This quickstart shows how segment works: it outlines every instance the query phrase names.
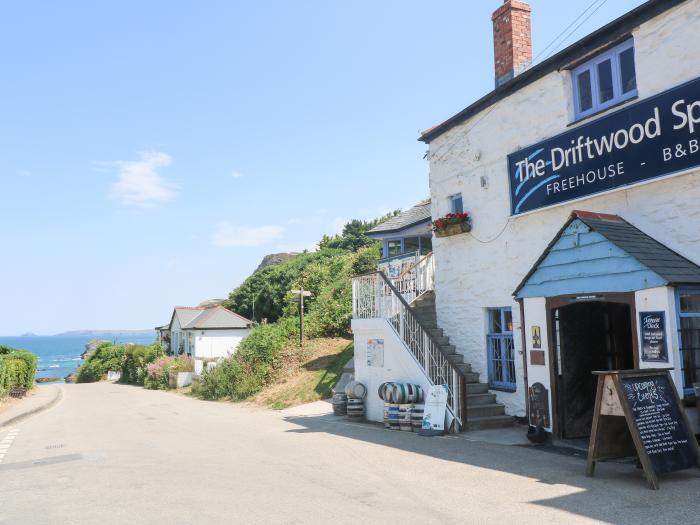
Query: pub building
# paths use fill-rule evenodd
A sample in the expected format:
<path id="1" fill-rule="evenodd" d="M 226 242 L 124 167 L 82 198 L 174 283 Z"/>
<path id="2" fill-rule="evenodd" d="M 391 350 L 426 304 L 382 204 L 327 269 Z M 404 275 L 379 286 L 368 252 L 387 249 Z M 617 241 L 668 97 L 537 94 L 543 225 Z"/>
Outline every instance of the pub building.
<path id="1" fill-rule="evenodd" d="M 510 416 L 526 418 L 558 439 L 588 437 L 591 431 L 598 370 L 668 368 L 695 432 L 700 432 L 693 385 L 700 384 L 700 54 L 700 0 L 651 0 L 547 59 L 532 66 L 529 4 L 516 0 L 506 0 L 493 14 L 496 89 L 455 115 L 424 132 L 419 139 L 427 144 L 430 167 L 431 217 L 435 220 L 454 210 L 456 199 L 471 218 L 471 231 L 433 239 L 437 324 Z"/>

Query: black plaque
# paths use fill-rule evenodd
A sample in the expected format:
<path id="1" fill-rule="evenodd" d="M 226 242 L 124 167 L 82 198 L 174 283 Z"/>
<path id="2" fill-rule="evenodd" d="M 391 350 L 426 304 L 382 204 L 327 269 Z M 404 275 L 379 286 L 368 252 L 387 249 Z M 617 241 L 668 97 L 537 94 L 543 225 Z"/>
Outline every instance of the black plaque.
<path id="1" fill-rule="evenodd" d="M 542 383 L 536 382 L 529 389 L 529 408 L 530 414 L 529 419 L 530 425 L 546 428 L 550 427 L 549 398 L 548 391 Z"/>
<path id="2" fill-rule="evenodd" d="M 697 466 L 695 437 L 687 427 L 674 391 L 667 374 L 637 377 L 620 377 L 624 390 L 624 394 L 631 410 L 638 435 L 656 473 L 665 473 Z"/>
<path id="3" fill-rule="evenodd" d="M 656 311 L 654 312 L 640 312 L 641 350 L 641 357 L 643 362 L 668 362 L 668 357 L 666 336 L 665 323 L 665 311 Z"/>

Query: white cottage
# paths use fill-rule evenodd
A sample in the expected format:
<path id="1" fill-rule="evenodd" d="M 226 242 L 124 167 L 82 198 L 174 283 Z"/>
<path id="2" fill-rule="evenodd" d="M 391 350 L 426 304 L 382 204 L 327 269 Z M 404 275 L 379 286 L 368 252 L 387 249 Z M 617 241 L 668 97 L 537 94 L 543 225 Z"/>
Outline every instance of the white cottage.
<path id="1" fill-rule="evenodd" d="M 421 135 L 428 148 L 432 219 L 453 211 L 456 199 L 471 216 L 471 231 L 433 239 L 434 291 L 422 294 L 429 304 L 402 302 L 398 284 L 363 276 L 355 282 L 356 377 L 372 383 L 381 378 L 447 383 L 450 389 L 450 412 L 460 429 L 505 423 L 503 414 L 525 418 L 561 439 L 590 435 L 595 380 L 592 370 L 634 368 L 668 368 L 694 422 L 694 384 L 700 383 L 700 60 L 700 0 L 650 1 L 542 62 L 531 67 L 530 8 L 525 2 L 506 0 L 493 15 L 496 89 L 457 114 Z M 367 359 L 368 340 L 374 357 L 377 339 L 384 341 L 383 367 Z M 369 400 L 368 414 L 376 416 L 381 401 Z"/>
<path id="2" fill-rule="evenodd" d="M 211 307 L 175 307 L 171 319 L 168 331 L 170 335 L 170 352 L 175 355 L 187 354 L 194 360 L 196 374 L 200 374 L 205 363 L 215 361 L 219 358 L 224 358 L 234 354 L 242 340 L 249 334 L 252 326 L 251 321 L 221 306 Z"/>

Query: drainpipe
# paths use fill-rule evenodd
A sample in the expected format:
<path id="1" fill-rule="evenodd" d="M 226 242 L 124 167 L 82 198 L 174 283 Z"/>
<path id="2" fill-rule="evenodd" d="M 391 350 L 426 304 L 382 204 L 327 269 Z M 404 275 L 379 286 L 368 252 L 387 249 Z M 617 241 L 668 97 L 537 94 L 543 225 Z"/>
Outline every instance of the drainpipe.
<path id="1" fill-rule="evenodd" d="M 520 309 L 521 340 L 523 360 L 523 371 L 525 388 L 526 414 L 527 421 L 529 426 L 529 395 L 528 378 L 527 357 L 526 336 L 525 332 L 524 303 L 523 298 L 516 301 L 519 303 Z"/>

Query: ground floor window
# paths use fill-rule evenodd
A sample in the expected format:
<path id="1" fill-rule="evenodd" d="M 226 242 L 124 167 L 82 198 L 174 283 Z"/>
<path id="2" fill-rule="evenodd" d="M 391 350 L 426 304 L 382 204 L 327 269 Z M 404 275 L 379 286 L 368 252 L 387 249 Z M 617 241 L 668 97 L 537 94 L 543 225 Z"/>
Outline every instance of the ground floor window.
<path id="1" fill-rule="evenodd" d="M 679 321 L 679 336 L 681 356 L 681 365 L 684 390 L 691 393 L 695 383 L 700 383 L 700 288 L 678 288 L 677 293 L 677 306 Z"/>
<path id="2" fill-rule="evenodd" d="M 512 308 L 490 308 L 487 310 L 488 316 L 487 350 L 488 354 L 488 376 L 490 388 L 514 392 L 516 390 L 515 357 L 513 338 Z"/>

